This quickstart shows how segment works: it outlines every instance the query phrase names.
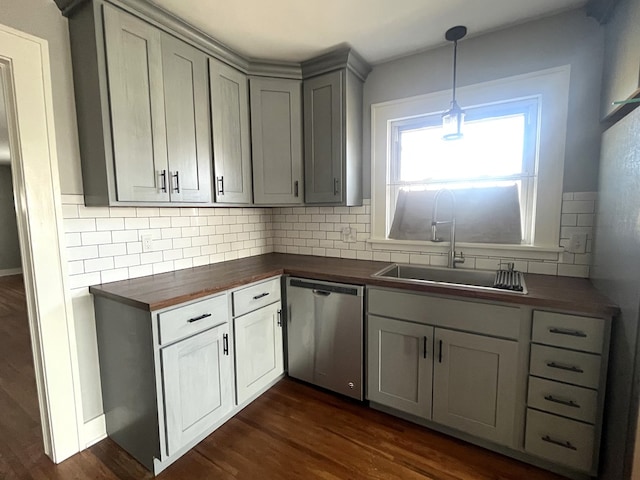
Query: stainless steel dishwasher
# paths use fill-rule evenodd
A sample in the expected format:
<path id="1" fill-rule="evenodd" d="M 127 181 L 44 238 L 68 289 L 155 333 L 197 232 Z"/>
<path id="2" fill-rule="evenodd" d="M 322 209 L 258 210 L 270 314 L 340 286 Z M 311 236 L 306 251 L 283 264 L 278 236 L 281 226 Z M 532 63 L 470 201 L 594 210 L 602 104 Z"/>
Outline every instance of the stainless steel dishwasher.
<path id="1" fill-rule="evenodd" d="M 287 329 L 288 357 L 288 372 L 290 376 L 348 396 L 359 400 L 363 400 L 363 307 L 364 287 L 351 285 L 296 278 L 288 278 L 286 291 L 288 308 Z"/>

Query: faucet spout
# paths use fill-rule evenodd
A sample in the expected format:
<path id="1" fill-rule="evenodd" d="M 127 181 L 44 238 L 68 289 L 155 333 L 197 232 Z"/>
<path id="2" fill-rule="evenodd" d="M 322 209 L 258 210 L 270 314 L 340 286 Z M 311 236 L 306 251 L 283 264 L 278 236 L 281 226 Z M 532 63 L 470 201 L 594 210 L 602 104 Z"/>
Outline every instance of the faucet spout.
<path id="1" fill-rule="evenodd" d="M 448 254 L 448 259 L 447 266 L 450 268 L 456 268 L 456 265 L 465 261 L 463 253 L 458 256 L 455 249 L 455 234 L 456 226 L 455 209 L 456 203 L 454 193 L 448 189 L 441 189 L 437 191 L 434 199 L 432 211 L 431 234 L 431 241 L 436 242 L 441 242 L 443 238 L 439 238 L 437 234 L 437 229 L 439 225 L 449 225 L 450 229 L 450 248 Z M 449 194 L 451 201 L 451 214 L 449 220 L 442 221 L 438 220 L 438 208 L 441 195 L 445 193 L 445 192 Z"/>

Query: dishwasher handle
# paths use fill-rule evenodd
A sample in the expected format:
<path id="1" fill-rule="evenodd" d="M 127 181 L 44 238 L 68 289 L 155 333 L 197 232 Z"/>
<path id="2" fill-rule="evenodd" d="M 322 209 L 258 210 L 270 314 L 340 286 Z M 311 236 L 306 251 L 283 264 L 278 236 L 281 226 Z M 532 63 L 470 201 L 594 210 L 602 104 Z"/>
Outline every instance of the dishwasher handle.
<path id="1" fill-rule="evenodd" d="M 314 295 L 323 297 L 327 297 L 332 294 L 330 293 L 332 292 L 317 289 L 313 289 L 312 291 Z"/>
<path id="2" fill-rule="evenodd" d="M 323 292 L 318 295 L 324 296 L 328 296 L 328 294 L 333 293 L 356 296 L 362 296 L 363 288 L 364 287 L 345 284 L 323 283 L 293 278 L 289 280 L 289 287 L 294 287 L 312 290 L 314 294 L 317 292 Z"/>

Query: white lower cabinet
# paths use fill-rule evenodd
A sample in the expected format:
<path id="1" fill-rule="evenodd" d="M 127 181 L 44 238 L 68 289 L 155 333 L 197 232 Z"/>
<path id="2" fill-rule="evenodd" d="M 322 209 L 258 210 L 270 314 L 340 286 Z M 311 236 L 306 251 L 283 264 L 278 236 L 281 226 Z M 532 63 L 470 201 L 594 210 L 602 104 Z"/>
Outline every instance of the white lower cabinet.
<path id="1" fill-rule="evenodd" d="M 404 321 L 368 315 L 368 390 L 367 398 L 371 401 L 408 413 L 428 419 L 431 418 L 433 357 L 433 327 Z"/>
<path id="2" fill-rule="evenodd" d="M 232 357 L 229 350 L 229 325 L 226 323 L 176 343 L 161 350 L 163 386 L 164 390 L 167 455 L 171 455 L 209 429 L 233 409 L 233 368 Z"/>
<path id="3" fill-rule="evenodd" d="M 513 444 L 513 438 L 516 402 L 518 342 L 444 329 L 435 328 L 435 348 L 433 378 L 433 421 L 503 445 Z"/>
<path id="4" fill-rule="evenodd" d="M 242 404 L 260 392 L 284 373 L 281 303 L 277 302 L 234 319 L 234 328 L 236 363 L 236 373 L 237 405 Z"/>

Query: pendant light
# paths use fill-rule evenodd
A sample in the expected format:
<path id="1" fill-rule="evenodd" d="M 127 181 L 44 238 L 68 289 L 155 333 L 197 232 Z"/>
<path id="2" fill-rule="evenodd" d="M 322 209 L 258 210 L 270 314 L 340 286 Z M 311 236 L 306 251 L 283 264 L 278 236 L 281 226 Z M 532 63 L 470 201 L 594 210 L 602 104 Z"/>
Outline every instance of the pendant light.
<path id="1" fill-rule="evenodd" d="M 443 113 L 442 117 L 443 133 L 443 140 L 456 140 L 463 137 L 462 128 L 464 121 L 465 112 L 461 109 L 456 100 L 457 48 L 458 40 L 462 39 L 467 34 L 467 28 L 464 26 L 456 26 L 448 29 L 445 35 L 446 40 L 454 42 L 453 71 L 453 90 L 452 99 L 449 110 Z"/>

